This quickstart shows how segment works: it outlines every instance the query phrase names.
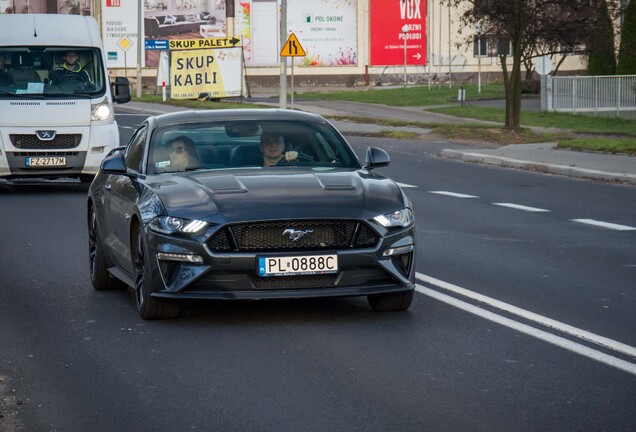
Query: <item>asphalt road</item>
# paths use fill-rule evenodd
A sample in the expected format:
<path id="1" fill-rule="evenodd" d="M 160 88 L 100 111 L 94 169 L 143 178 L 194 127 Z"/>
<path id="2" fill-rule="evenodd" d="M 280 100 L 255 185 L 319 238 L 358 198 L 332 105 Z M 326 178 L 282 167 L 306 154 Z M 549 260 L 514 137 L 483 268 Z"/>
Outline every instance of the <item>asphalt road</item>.
<path id="1" fill-rule="evenodd" d="M 193 303 L 186 305 L 186 315 L 175 321 L 147 322 L 140 319 L 126 291 L 94 292 L 89 283 L 85 207 L 86 187 L 79 184 L 0 187 L 0 431 L 20 431 L 412 431 L 433 430 L 456 431 L 620 431 L 636 429 L 636 272 L 636 230 L 617 230 L 636 226 L 636 189 L 455 162 L 435 157 L 436 147 L 416 143 L 351 137 L 350 141 L 362 156 L 367 145 L 379 145 L 390 152 L 393 163 L 381 171 L 403 184 L 414 204 L 418 223 L 418 295 L 407 313 L 372 313 L 364 298 L 290 301 Z M 124 139 L 138 118 L 118 117 Z"/>

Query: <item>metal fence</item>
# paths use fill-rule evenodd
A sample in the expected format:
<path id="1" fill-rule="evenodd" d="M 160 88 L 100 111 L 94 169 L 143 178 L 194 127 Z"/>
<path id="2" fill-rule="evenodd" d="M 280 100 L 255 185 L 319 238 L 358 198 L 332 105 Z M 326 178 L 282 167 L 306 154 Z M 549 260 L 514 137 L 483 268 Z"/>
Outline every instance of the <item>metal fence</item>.
<path id="1" fill-rule="evenodd" d="M 542 84 L 542 110 L 574 113 L 579 112 L 615 112 L 618 117 L 622 111 L 636 111 L 636 75 L 621 75 L 619 76 L 581 76 L 557 77 L 545 76 Z"/>

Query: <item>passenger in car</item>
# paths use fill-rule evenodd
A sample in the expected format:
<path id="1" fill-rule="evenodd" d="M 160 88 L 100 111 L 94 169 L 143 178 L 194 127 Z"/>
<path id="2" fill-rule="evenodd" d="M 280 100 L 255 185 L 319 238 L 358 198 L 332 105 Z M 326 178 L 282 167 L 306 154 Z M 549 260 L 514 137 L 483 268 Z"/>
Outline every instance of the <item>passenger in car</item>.
<path id="1" fill-rule="evenodd" d="M 201 165 L 201 161 L 197 153 L 195 143 L 189 138 L 185 136 L 178 136 L 170 141 L 170 152 L 169 154 L 170 164 L 175 167 L 182 168 L 186 168 Z"/>
<path id="2" fill-rule="evenodd" d="M 0 53 L 0 86 L 9 86 L 16 85 L 12 76 L 9 72 L 5 70 L 5 57 L 3 53 Z"/>
<path id="3" fill-rule="evenodd" d="M 287 162 L 292 162 L 297 160 L 298 156 L 298 152 L 294 151 L 290 151 L 284 152 L 285 148 L 285 143 L 282 135 L 274 133 L 263 133 L 261 137 L 261 149 L 263 156 L 263 166 L 274 166 L 284 161 Z"/>

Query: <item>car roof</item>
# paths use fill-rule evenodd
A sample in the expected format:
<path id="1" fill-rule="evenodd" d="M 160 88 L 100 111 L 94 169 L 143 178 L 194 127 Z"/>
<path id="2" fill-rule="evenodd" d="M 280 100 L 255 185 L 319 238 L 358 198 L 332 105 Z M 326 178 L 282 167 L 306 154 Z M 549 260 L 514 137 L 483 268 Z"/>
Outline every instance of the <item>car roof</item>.
<path id="1" fill-rule="evenodd" d="M 151 118 L 157 127 L 161 127 L 176 124 L 185 123 L 212 121 L 253 120 L 302 121 L 314 123 L 326 123 L 325 119 L 318 115 L 299 111 L 280 109 L 249 109 L 229 109 L 207 110 L 192 110 L 169 113 L 158 115 Z"/>

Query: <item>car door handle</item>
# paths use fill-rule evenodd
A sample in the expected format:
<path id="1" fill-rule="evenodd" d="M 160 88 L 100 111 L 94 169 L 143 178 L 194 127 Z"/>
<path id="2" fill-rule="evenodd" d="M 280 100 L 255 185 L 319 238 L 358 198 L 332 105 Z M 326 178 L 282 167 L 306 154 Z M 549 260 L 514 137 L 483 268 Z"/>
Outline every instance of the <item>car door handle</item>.
<path id="1" fill-rule="evenodd" d="M 104 185 L 104 188 L 110 191 L 112 188 L 111 184 L 108 184 Z"/>

